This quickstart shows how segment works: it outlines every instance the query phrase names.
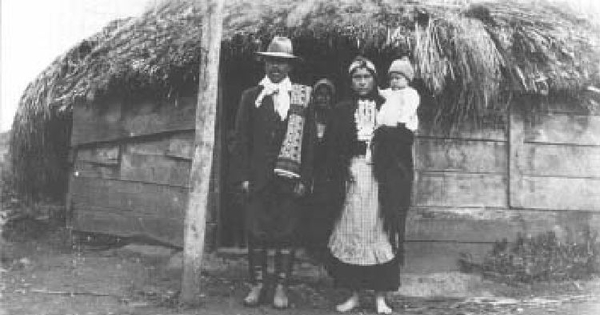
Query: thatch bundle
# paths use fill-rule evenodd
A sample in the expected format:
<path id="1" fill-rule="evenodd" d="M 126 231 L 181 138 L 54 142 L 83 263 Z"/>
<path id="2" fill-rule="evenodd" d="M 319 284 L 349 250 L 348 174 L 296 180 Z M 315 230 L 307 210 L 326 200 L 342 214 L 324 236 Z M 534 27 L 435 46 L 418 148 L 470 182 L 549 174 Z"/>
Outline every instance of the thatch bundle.
<path id="1" fill-rule="evenodd" d="M 521 2 L 507 1 L 489 2 L 467 7 L 436 4 L 429 1 L 372 0 L 308 0 L 300 2 L 293 0 L 226 0 L 222 54 L 224 71 L 239 69 L 240 63 L 252 60 L 254 52 L 264 47 L 274 35 L 285 35 L 291 37 L 299 54 L 305 58 L 305 74 L 300 74 L 300 80 L 310 84 L 315 77 L 326 75 L 341 78 L 349 59 L 360 53 L 372 58 L 383 72 L 394 57 L 408 54 L 416 65 L 417 84 L 431 97 L 438 118 L 443 117 L 451 124 L 470 118 L 477 118 L 490 109 L 505 109 L 507 97 L 515 93 L 558 94 L 578 97 L 586 87 L 600 85 L 599 62 L 600 54 L 598 34 L 591 24 L 546 4 L 529 5 Z M 192 91 L 197 87 L 202 15 L 196 1 L 167 1 L 138 18 L 113 23 L 100 33 L 74 47 L 54 62 L 25 90 L 13 128 L 12 147 L 15 170 L 20 176 L 24 190 L 45 193 L 44 187 L 53 187 L 52 183 L 64 179 L 63 163 L 68 145 L 70 110 L 75 104 L 94 101 L 109 95 L 140 96 L 164 99 Z M 598 109 L 598 103 L 581 101 L 591 109 Z M 224 84 L 229 84 L 225 75 Z"/>

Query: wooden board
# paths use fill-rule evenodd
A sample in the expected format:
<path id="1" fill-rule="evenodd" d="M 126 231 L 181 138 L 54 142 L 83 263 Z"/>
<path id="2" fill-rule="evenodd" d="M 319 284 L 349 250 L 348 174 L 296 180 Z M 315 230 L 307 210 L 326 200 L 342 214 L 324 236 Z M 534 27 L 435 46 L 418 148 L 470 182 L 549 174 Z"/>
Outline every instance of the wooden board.
<path id="1" fill-rule="evenodd" d="M 525 142 L 547 143 L 558 144 L 583 145 L 589 145 L 600 146 L 600 116 L 561 114 L 551 114 L 541 115 L 534 117 L 527 123 L 525 123 Z"/>
<path id="2" fill-rule="evenodd" d="M 76 150 L 76 161 L 83 161 L 106 165 L 119 165 L 120 146 L 118 144 L 110 143 L 108 144 L 100 144 L 96 146 L 87 148 L 80 148 Z"/>
<path id="3" fill-rule="evenodd" d="M 146 183 L 96 178 L 75 177 L 71 188 L 72 202 L 77 205 L 108 208 L 118 211 L 158 215 L 174 218 L 182 218 L 187 200 L 187 188 L 169 186 Z"/>
<path id="4" fill-rule="evenodd" d="M 419 171 L 415 182 L 413 204 L 419 206 L 429 206 L 494 207 L 503 208 L 507 206 L 507 176 L 502 174 L 453 173 L 445 172 L 427 172 Z"/>
<path id="5" fill-rule="evenodd" d="M 125 114 L 125 118 L 122 123 L 124 127 L 129 133 L 130 137 L 142 135 L 155 134 L 168 131 L 193 130 L 195 121 L 195 108 L 197 100 L 195 97 L 178 98 L 177 104 L 168 103 L 162 104 L 156 104 L 153 100 L 127 107 Z"/>
<path id="6" fill-rule="evenodd" d="M 184 131 L 176 133 L 160 134 L 151 138 L 133 139 L 127 141 L 124 146 L 124 151 L 126 152 L 135 154 L 168 156 L 178 158 L 191 160 L 193 147 L 194 135 L 194 131 Z"/>
<path id="7" fill-rule="evenodd" d="M 514 239 L 518 232 L 522 232 L 526 229 L 523 225 L 523 214 L 509 209 L 472 208 L 424 207 L 415 207 L 410 210 L 407 220 L 406 231 L 407 240 L 416 241 L 437 241 L 460 242 L 493 242 L 504 238 L 509 239 Z"/>
<path id="8" fill-rule="evenodd" d="M 578 240 L 579 235 L 586 227 L 600 233 L 600 213 L 580 211 L 525 210 L 489 208 L 444 207 L 415 207 L 410 210 L 407 222 L 407 239 L 413 241 L 475 242 L 492 242 L 504 239 L 514 242 L 519 232 L 523 235 L 536 235 L 550 231 L 554 231 L 563 241 L 571 241 Z"/>
<path id="9" fill-rule="evenodd" d="M 137 139 L 119 143 L 95 144 L 77 149 L 74 171 L 80 176 L 87 177 L 94 177 L 110 179 L 120 179 L 185 187 L 189 185 L 190 152 L 193 147 L 193 131 L 173 134 L 163 134 L 157 137 Z"/>
<path id="10" fill-rule="evenodd" d="M 131 153 L 127 152 L 122 157 L 120 174 L 120 178 L 124 180 L 137 181 L 183 187 L 189 187 L 190 161 L 158 155 L 151 155 Z"/>
<path id="11" fill-rule="evenodd" d="M 114 211 L 104 208 L 76 204 L 76 208 L 74 220 L 74 229 L 78 231 L 92 232 L 108 234 L 126 237 L 146 237 L 164 242 L 173 245 L 181 245 L 183 237 L 183 218 L 173 218 L 133 213 Z"/>
<path id="12" fill-rule="evenodd" d="M 505 142 L 489 141 L 479 141 L 456 139 L 442 139 L 420 138 L 415 143 L 416 156 L 415 165 L 418 170 L 440 170 L 470 172 L 487 173 L 507 173 L 507 146 Z"/>
<path id="13" fill-rule="evenodd" d="M 194 139 L 195 135 L 194 132 L 188 132 L 179 134 L 170 138 L 168 150 L 165 153 L 167 156 L 190 160 L 192 160 L 194 147 Z M 220 147 L 220 133 L 217 133 L 215 141 L 215 159 L 219 156 L 220 149 L 216 149 Z"/>
<path id="14" fill-rule="evenodd" d="M 77 205 L 77 210 L 73 222 L 73 228 L 77 231 L 91 232 L 108 234 L 125 237 L 145 237 L 163 242 L 174 246 L 183 247 L 183 218 L 176 218 L 148 215 L 136 213 L 120 212 L 100 207 L 94 207 L 81 205 Z M 215 239 L 217 227 L 215 222 L 208 222 L 206 228 L 206 238 L 207 246 L 213 247 L 216 241 Z"/>
<path id="15" fill-rule="evenodd" d="M 524 175 L 518 184 L 520 192 L 518 195 L 520 205 L 524 208 L 538 209 L 596 211 L 600 212 L 600 179 L 582 178 L 550 177 L 541 177 Z"/>
<path id="16" fill-rule="evenodd" d="M 74 146 L 81 144 L 99 141 L 107 141 L 122 138 L 127 136 L 127 131 L 123 129 L 119 122 L 122 120 L 122 102 L 118 100 L 109 100 L 102 104 L 75 104 L 73 108 L 73 125 L 71 137 L 71 145 Z"/>
<path id="17" fill-rule="evenodd" d="M 417 135 L 418 137 L 429 138 L 457 139 L 474 140 L 482 140 L 507 141 L 507 127 L 506 122 L 503 122 L 494 128 L 478 126 L 469 123 L 459 124 L 454 130 L 447 132 L 437 126 L 432 125 L 429 121 L 421 121 Z"/>
<path id="18" fill-rule="evenodd" d="M 459 271 L 458 259 L 460 258 L 461 253 L 467 253 L 471 255 L 475 261 L 481 262 L 485 256 L 492 248 L 492 244 L 488 243 L 468 243 L 434 242 L 412 242 L 410 241 L 405 244 L 405 265 L 402 269 L 401 274 L 427 274 L 452 271 Z"/>
<path id="19" fill-rule="evenodd" d="M 171 139 L 174 135 L 161 134 L 161 135 L 150 138 L 136 139 L 131 139 L 125 142 L 123 146 L 123 150 L 124 154 L 152 155 L 163 156 L 168 150 Z"/>
<path id="20" fill-rule="evenodd" d="M 135 104 L 122 104 L 122 100 L 108 100 L 100 104 L 74 106 L 73 115 L 73 128 L 71 142 L 73 146 L 89 143 L 100 142 L 161 133 L 194 129 L 196 97 L 183 97 L 170 102 L 160 103 L 153 101 L 142 102 Z"/>
<path id="21" fill-rule="evenodd" d="M 591 112 L 581 104 L 577 103 L 575 100 L 571 101 L 565 100 L 559 101 L 552 101 L 545 105 L 541 111 L 546 113 L 559 114 L 566 114 L 587 115 Z"/>
<path id="22" fill-rule="evenodd" d="M 523 149 L 525 133 L 524 130 L 524 115 L 515 109 L 515 107 L 511 107 L 511 111 L 509 115 L 509 135 L 508 170 L 509 184 L 507 188 L 508 198 L 508 203 L 510 207 L 522 207 L 521 200 L 521 182 L 523 174 L 523 169 L 521 168 L 525 165 Z"/>
<path id="23" fill-rule="evenodd" d="M 524 154 L 523 158 L 518 161 L 523 164 L 519 166 L 525 175 L 553 176 L 560 177 L 600 178 L 600 146 L 581 146 L 565 145 L 526 143 L 523 148 Z"/>
<path id="24" fill-rule="evenodd" d="M 81 177 L 101 178 L 108 179 L 120 179 L 120 165 L 109 165 L 90 162 L 84 161 L 76 161 L 74 164 L 72 173 L 76 176 Z"/>

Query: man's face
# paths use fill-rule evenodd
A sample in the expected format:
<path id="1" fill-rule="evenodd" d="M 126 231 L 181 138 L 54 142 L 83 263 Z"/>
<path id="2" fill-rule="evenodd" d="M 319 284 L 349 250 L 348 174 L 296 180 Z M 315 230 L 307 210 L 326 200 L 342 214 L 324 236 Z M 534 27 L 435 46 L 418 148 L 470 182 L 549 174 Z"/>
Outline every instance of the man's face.
<path id="1" fill-rule="evenodd" d="M 365 68 L 357 68 L 353 73 L 351 77 L 352 83 L 351 82 L 352 88 L 357 94 L 361 96 L 365 96 L 369 94 L 373 90 L 375 82 L 373 75 Z"/>
<path id="2" fill-rule="evenodd" d="M 265 72 L 268 78 L 274 83 L 278 83 L 287 77 L 292 68 L 291 62 L 289 60 L 280 58 L 265 58 Z"/>

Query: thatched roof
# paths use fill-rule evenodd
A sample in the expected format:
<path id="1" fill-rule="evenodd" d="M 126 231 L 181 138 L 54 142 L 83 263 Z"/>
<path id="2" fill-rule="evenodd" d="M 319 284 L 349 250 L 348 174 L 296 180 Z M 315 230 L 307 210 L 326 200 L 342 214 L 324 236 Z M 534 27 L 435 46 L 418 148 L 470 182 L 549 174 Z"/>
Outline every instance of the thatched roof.
<path id="1" fill-rule="evenodd" d="M 358 53 L 374 58 L 383 71 L 394 56 L 409 55 L 416 65 L 417 80 L 436 103 L 439 117 L 450 117 L 451 122 L 480 115 L 486 108 L 503 109 L 507 104 L 501 100 L 514 93 L 557 94 L 578 97 L 588 86 L 600 86 L 600 43 L 597 30 L 588 22 L 547 4 L 532 5 L 513 1 L 494 1 L 468 7 L 441 5 L 428 1 L 377 0 L 364 1 L 355 0 L 227 0 L 222 53 L 224 64 L 238 60 L 251 60 L 253 52 L 263 48 L 274 35 L 286 35 L 292 38 L 298 53 L 308 60 L 345 67 L 349 59 Z M 201 12 L 194 0 L 168 1 L 138 18 L 114 22 L 101 32 L 77 45 L 50 65 L 25 91 L 13 127 L 13 150 L 18 158 L 27 152 L 45 152 L 51 146 L 68 147 L 68 138 L 61 139 L 50 133 L 49 122 L 58 117 L 68 120 L 72 106 L 80 102 L 91 102 L 108 95 L 151 95 L 158 98 L 173 97 L 197 85 L 201 30 Z M 592 100 L 581 99 L 581 103 L 593 110 L 600 106 Z"/>

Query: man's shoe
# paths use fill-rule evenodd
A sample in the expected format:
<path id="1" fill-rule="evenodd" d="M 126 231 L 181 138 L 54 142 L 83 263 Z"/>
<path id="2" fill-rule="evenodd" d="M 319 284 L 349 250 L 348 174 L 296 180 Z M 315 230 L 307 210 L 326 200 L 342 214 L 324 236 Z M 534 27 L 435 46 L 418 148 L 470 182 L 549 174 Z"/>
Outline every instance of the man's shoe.
<path id="1" fill-rule="evenodd" d="M 279 285 L 276 285 L 273 299 L 273 307 L 277 308 L 278 309 L 284 309 L 289 307 L 289 301 L 287 293 L 287 287 L 281 284 L 277 284 Z"/>
<path id="2" fill-rule="evenodd" d="M 250 288 L 250 291 L 243 301 L 244 306 L 251 307 L 255 307 L 263 303 L 264 299 L 265 286 L 263 283 L 259 283 L 254 285 Z"/>

